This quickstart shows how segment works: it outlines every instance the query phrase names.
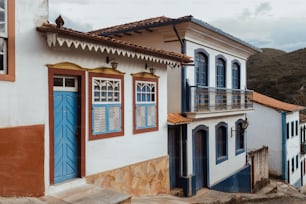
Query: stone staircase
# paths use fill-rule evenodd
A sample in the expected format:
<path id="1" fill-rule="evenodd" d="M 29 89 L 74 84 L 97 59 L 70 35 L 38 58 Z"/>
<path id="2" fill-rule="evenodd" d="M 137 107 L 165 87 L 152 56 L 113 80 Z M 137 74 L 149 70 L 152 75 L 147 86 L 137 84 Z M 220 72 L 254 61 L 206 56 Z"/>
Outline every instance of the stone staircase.
<path id="1" fill-rule="evenodd" d="M 51 204 L 71 204 L 69 203 L 78 204 L 130 204 L 131 202 L 131 197 L 128 195 L 122 193 L 111 191 L 112 190 L 103 189 L 94 185 L 86 184 L 79 186 L 62 191 L 58 192 L 52 193 L 40 199 L 46 203 Z"/>

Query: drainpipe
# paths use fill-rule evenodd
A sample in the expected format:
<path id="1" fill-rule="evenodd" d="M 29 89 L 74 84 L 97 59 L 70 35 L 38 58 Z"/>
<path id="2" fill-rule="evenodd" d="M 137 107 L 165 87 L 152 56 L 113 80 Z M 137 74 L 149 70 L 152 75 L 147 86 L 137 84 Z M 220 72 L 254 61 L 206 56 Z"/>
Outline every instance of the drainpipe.
<path id="1" fill-rule="evenodd" d="M 281 111 L 283 112 L 281 112 L 282 120 L 282 179 L 286 181 L 287 181 L 288 177 L 287 179 L 287 169 L 286 146 L 287 138 L 286 131 L 287 133 L 286 127 L 287 129 L 286 124 L 286 112 Z M 289 184 L 289 181 L 288 182 Z"/>
<path id="2" fill-rule="evenodd" d="M 186 70 L 184 66 L 182 66 L 181 73 L 181 84 L 182 88 L 181 93 L 182 97 L 181 98 L 181 111 L 183 114 L 185 113 L 187 108 L 186 107 L 186 95 L 187 91 L 186 78 Z M 173 24 L 173 29 L 180 43 L 181 47 L 181 52 L 182 54 L 186 54 L 186 45 L 184 39 L 181 39 L 175 26 L 175 24 Z"/>

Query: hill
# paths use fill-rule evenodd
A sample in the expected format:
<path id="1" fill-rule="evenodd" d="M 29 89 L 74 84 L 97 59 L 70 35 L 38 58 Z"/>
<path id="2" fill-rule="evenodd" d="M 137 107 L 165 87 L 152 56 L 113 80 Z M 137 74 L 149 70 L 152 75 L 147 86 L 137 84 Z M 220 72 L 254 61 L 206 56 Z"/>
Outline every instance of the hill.
<path id="1" fill-rule="evenodd" d="M 248 88 L 280 100 L 290 103 L 306 106 L 306 49 L 302 49 L 287 53 L 285 51 L 268 48 L 264 48 L 262 53 L 257 54 L 250 57 L 247 62 L 247 66 Z"/>

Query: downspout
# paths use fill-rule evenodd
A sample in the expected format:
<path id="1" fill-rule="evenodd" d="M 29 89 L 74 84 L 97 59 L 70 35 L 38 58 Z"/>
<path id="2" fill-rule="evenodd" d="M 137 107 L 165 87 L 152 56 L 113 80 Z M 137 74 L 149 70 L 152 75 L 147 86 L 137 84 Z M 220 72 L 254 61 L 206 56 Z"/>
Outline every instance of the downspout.
<path id="1" fill-rule="evenodd" d="M 287 139 L 285 138 L 287 138 L 286 133 L 287 132 L 286 127 L 287 129 L 286 124 L 286 112 L 282 111 L 281 113 L 282 117 L 282 179 L 286 181 L 287 181 L 288 177 L 287 179 L 287 169 L 286 146 Z"/>
<path id="2" fill-rule="evenodd" d="M 185 113 L 187 108 L 186 107 L 186 96 L 187 92 L 186 77 L 186 70 L 184 66 L 182 66 L 181 73 L 181 84 L 182 88 L 181 93 L 181 113 Z M 181 47 L 181 52 L 182 54 L 186 54 L 186 47 L 184 39 L 181 39 L 175 26 L 175 24 L 173 24 L 173 29 L 180 43 Z"/>

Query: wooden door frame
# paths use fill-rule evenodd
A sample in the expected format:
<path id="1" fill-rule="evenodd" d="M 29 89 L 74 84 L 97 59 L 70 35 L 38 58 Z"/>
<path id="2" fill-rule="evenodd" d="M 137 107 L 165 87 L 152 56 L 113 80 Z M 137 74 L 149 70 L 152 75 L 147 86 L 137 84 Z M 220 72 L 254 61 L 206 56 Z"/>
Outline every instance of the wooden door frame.
<path id="1" fill-rule="evenodd" d="M 48 82 L 49 104 L 49 168 L 50 184 L 54 184 L 54 107 L 53 96 L 54 98 L 53 89 L 53 81 L 54 75 L 58 75 L 73 76 L 78 77 L 79 81 L 78 82 L 78 93 L 80 94 L 79 103 L 80 107 L 79 116 L 79 124 L 81 128 L 79 128 L 78 132 L 80 136 L 78 138 L 78 171 L 79 177 L 85 177 L 85 145 L 86 141 L 85 136 L 85 98 L 86 100 L 85 93 L 85 71 L 69 70 L 53 68 L 48 68 Z"/>

